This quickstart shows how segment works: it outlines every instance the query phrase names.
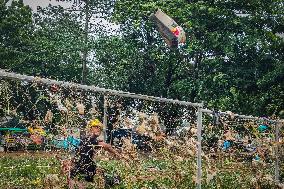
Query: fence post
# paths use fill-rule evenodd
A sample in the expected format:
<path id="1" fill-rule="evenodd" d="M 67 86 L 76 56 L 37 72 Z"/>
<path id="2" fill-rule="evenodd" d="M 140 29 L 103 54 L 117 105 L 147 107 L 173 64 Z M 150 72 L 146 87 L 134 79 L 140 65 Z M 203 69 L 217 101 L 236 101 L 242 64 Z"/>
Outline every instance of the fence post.
<path id="1" fill-rule="evenodd" d="M 107 103 L 108 99 L 106 93 L 104 96 L 104 115 L 103 119 L 104 129 L 103 133 L 104 135 L 104 142 L 106 142 L 107 136 L 107 132 L 106 134 L 107 128 L 107 106 L 108 104 Z"/>
<path id="2" fill-rule="evenodd" d="M 274 167 L 275 165 L 275 180 L 276 184 L 279 184 L 279 153 L 278 155 L 279 151 L 279 147 L 278 149 L 279 141 L 279 132 L 280 122 L 276 122 L 275 127 L 275 144 L 276 144 L 274 148 L 275 158 Z"/>
<path id="3" fill-rule="evenodd" d="M 196 176 L 197 182 L 197 189 L 201 189 L 201 185 L 202 171 L 202 166 L 201 162 L 202 158 L 201 156 L 202 150 L 201 146 L 202 138 L 202 107 L 198 107 L 197 118 L 197 178 Z"/>

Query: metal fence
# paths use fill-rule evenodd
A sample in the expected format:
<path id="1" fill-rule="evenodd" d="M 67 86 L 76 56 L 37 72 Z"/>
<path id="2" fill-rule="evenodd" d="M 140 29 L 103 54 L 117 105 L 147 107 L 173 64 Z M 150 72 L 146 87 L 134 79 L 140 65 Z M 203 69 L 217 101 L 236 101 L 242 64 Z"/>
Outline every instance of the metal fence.
<path id="1" fill-rule="evenodd" d="M 1 107 L 9 114 L 11 105 L 10 98 L 7 94 L 10 86 L 16 88 L 13 92 L 15 101 L 24 99 L 23 94 L 19 95 L 17 89 L 22 90 L 29 87 L 34 87 L 33 93 L 42 94 L 37 97 L 42 99 L 46 98 L 47 89 L 54 88 L 53 91 L 59 91 L 57 87 L 65 88 L 61 92 L 59 99 L 51 90 L 49 96 L 54 98 L 60 110 L 59 113 L 73 107 L 67 107 L 68 101 L 72 97 L 76 104 L 79 114 L 66 115 L 65 120 L 60 120 L 62 124 L 80 125 L 80 120 L 84 119 L 82 115 L 87 113 L 79 113 L 87 109 L 89 112 L 93 111 L 96 117 L 100 117 L 103 121 L 104 125 L 109 125 L 112 119 L 117 119 L 114 112 L 111 113 L 107 110 L 114 107 L 121 110 L 120 106 L 127 106 L 130 108 L 122 110 L 125 112 L 130 112 L 137 111 L 137 107 L 143 106 L 144 111 L 154 113 L 158 110 L 161 111 L 163 110 L 165 115 L 162 122 L 171 122 L 172 127 L 181 124 L 172 120 L 168 116 L 174 112 L 173 109 L 178 109 L 178 114 L 183 114 L 183 116 L 179 116 L 180 120 L 184 120 L 191 119 L 187 125 L 192 124 L 196 126 L 196 133 L 193 132 L 196 139 L 196 168 L 197 166 L 195 182 L 197 188 L 201 188 L 205 176 L 204 171 L 207 172 L 207 178 L 212 179 L 215 173 L 214 170 L 207 170 L 210 165 L 210 160 L 205 160 L 211 158 L 210 153 L 210 149 L 218 148 L 222 157 L 229 156 L 234 159 L 240 155 L 240 149 L 247 148 L 243 145 L 238 149 L 235 135 L 241 134 L 244 130 L 248 134 L 247 138 L 251 143 L 251 139 L 262 140 L 265 138 L 264 134 L 260 136 L 250 133 L 257 128 L 265 121 L 268 123 L 270 128 L 262 132 L 268 135 L 270 140 L 273 134 L 273 141 L 269 141 L 265 144 L 272 148 L 274 156 L 269 158 L 274 162 L 269 162 L 269 170 L 273 170 L 274 177 L 273 181 L 280 185 L 280 168 L 281 160 L 279 154 L 282 137 L 282 130 L 283 120 L 273 120 L 244 115 L 234 114 L 230 112 L 213 111 L 203 108 L 203 103 L 195 103 L 144 95 L 137 94 L 121 91 L 106 89 L 93 86 L 82 85 L 68 82 L 59 81 L 7 72 L 0 69 L 0 78 L 4 81 L 20 81 L 20 83 L 9 85 L 8 88 L 1 83 L 1 96 L 3 96 L 2 102 L 8 102 Z M 208 137 L 206 138 L 204 134 L 208 129 L 221 131 L 223 132 L 212 140 Z M 172 135 L 174 127 L 172 129 L 167 127 L 166 132 Z M 104 131 L 104 140 L 107 140 L 108 127 Z M 218 126 L 223 121 L 222 125 L 227 125 L 226 128 Z M 214 150 L 213 154 L 215 159 L 218 153 Z M 71 118 L 77 123 L 68 123 Z M 83 109 L 79 110 L 81 105 L 86 102 Z M 216 140 L 221 140 L 221 144 L 215 144 Z M 31 103 L 38 103 L 38 101 L 33 101 L 28 97 Z M 234 134 L 234 139 L 229 140 L 233 132 Z M 63 104 L 60 98 L 63 96 L 65 100 Z M 233 124 L 239 124 L 241 128 L 238 128 Z M 124 118 L 119 111 L 120 119 Z M 166 113 L 165 109 L 168 109 L 170 113 Z M 47 120 L 48 116 L 46 113 L 45 117 Z M 240 136 L 243 141 L 244 136 Z M 18 93 L 18 97 L 15 96 Z"/>

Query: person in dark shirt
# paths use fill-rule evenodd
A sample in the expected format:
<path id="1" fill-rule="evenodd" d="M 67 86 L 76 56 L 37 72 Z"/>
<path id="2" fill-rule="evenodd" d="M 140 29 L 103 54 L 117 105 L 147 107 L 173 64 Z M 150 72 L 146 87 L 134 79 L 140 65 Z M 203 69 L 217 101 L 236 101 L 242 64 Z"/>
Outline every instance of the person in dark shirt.
<path id="1" fill-rule="evenodd" d="M 73 159 L 73 164 L 75 165 L 71 168 L 70 173 L 70 181 L 69 186 L 71 189 L 74 188 L 75 183 L 77 183 L 80 189 L 86 188 L 85 187 L 86 183 L 83 181 L 92 182 L 93 182 L 95 174 L 96 174 L 96 164 L 93 160 L 94 155 L 95 151 L 95 147 L 99 146 L 106 150 L 118 158 L 122 158 L 122 157 L 117 151 L 113 149 L 111 145 L 99 140 L 98 139 L 98 135 L 99 137 L 103 128 L 103 124 L 97 119 L 90 121 L 87 127 L 89 131 L 89 136 L 85 137 L 86 138 L 81 139 L 78 149 Z"/>

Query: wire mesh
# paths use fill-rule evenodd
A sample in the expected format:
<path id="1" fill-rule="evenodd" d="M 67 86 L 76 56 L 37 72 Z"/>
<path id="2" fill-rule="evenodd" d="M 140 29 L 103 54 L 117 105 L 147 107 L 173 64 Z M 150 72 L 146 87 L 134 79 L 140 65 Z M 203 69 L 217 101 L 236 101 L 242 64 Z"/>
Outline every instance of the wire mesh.
<path id="1" fill-rule="evenodd" d="M 25 76 L 0 71 L 3 77 L 0 81 L 0 92 L 1 140 L 0 151 L 6 151 L 5 157 L 1 158 L 0 169 L 1 187 L 38 187 L 42 186 L 53 187 L 71 187 L 73 179 L 69 179 L 74 165 L 74 159 L 83 140 L 89 137 L 91 131 L 87 126 L 91 120 L 98 119 L 104 123 L 103 131 L 97 139 L 111 144 L 120 155 L 119 159 L 113 157 L 100 145 L 94 146 L 95 152 L 94 160 L 96 168 L 95 181 L 88 184 L 96 188 L 102 188 L 116 185 L 123 188 L 192 188 L 196 187 L 201 188 L 224 188 L 228 187 L 241 188 L 245 187 L 250 188 L 255 186 L 265 188 L 281 187 L 283 179 L 283 160 L 282 156 L 283 134 L 282 123 L 267 119 L 263 119 L 235 114 L 201 109 L 202 104 L 173 100 L 99 88 L 94 87 Z"/>
<path id="2" fill-rule="evenodd" d="M 202 145 L 204 154 L 203 155 L 203 181 L 204 187 L 213 188 L 225 188 L 229 186 L 235 188 L 251 188 L 255 187 L 260 188 L 275 188 L 276 186 L 274 176 L 275 178 L 275 163 L 276 155 L 274 147 L 275 145 L 275 135 L 276 123 L 268 121 L 267 119 L 246 119 L 235 117 L 233 113 L 230 113 L 226 115 L 221 115 L 215 112 L 209 116 L 205 116 L 205 121 Z"/>
<path id="3" fill-rule="evenodd" d="M 90 120 L 97 119 L 104 121 L 104 131 L 97 140 L 109 142 L 113 147 L 123 158 L 114 158 L 99 145 L 94 147 L 96 152 L 94 159 L 96 166 L 96 173 L 94 182 L 89 183 L 92 187 L 101 188 L 114 185 L 124 188 L 141 188 L 145 187 L 164 188 L 173 188 L 177 186 L 181 188 L 195 187 L 196 157 L 196 108 L 192 106 L 180 105 L 176 103 L 158 102 L 145 99 L 138 99 L 113 95 L 107 95 L 101 92 L 81 89 L 74 86 L 47 84 L 36 81 L 17 81 L 9 79 L 1 79 L 0 102 L 1 107 L 0 116 L 5 119 L 1 124 L 1 128 L 7 128 L 0 131 L 2 140 L 1 146 L 12 158 L 2 159 L 0 168 L 3 187 L 32 187 L 56 185 L 60 187 L 70 187 L 71 182 L 70 175 L 74 166 L 73 160 L 82 141 L 89 136 L 90 132 L 87 126 Z M 30 176 L 26 175 L 28 171 Z"/>

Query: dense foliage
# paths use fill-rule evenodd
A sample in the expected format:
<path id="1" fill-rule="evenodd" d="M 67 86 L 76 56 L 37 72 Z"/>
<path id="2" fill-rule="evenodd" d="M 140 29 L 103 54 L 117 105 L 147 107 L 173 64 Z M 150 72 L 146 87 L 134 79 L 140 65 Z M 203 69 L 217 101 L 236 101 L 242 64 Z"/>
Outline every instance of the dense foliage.
<path id="1" fill-rule="evenodd" d="M 103 87 L 145 94 L 196 102 L 204 102 L 207 107 L 247 114 L 252 114 L 260 116 L 279 116 L 284 106 L 284 66 L 283 61 L 284 41 L 275 34 L 283 32 L 283 4 L 280 0 L 262 1 L 188 1 L 184 0 L 174 1 L 163 0 L 155 1 L 150 0 L 136 1 L 123 0 L 109 1 L 108 6 L 102 6 L 104 1 L 97 3 L 90 1 L 90 19 L 96 20 L 101 15 L 120 25 L 120 31 L 117 35 L 114 31 L 106 32 L 102 26 L 102 21 L 98 24 L 90 24 L 88 29 L 89 33 L 86 44 L 84 26 L 84 6 L 81 13 L 67 11 L 59 7 L 49 7 L 45 9 L 39 9 L 37 14 L 33 15 L 32 11 L 20 1 L 13 1 L 11 6 L 6 6 L 6 0 L 0 0 L 1 19 L 0 28 L 1 35 L 0 48 L 1 68 L 17 72 L 78 82 L 81 80 L 82 65 L 84 61 L 82 55 L 87 51 L 89 55 L 88 63 L 88 83 Z M 185 30 L 187 34 L 187 43 L 176 50 L 167 47 L 154 26 L 149 17 L 158 7 L 175 19 Z"/>
<path id="2" fill-rule="evenodd" d="M 13 71 L 33 75 L 56 78 L 62 80 L 67 80 L 80 81 L 82 59 L 81 58 L 80 53 L 84 47 L 81 24 L 77 20 L 78 16 L 64 11 L 63 8 L 50 6 L 46 9 L 38 9 L 38 13 L 32 17 L 32 10 L 27 6 L 23 5 L 22 1 L 17 2 L 13 1 L 11 6 L 7 7 L 2 0 L 1 4 L 4 20 L 1 19 L 2 25 L 3 36 L 8 36 L 2 38 L 1 45 L 3 49 L 1 57 L 1 68 L 13 70 Z"/>
<path id="3" fill-rule="evenodd" d="M 278 38 L 274 33 L 283 31 L 283 4 L 279 1 L 223 1 L 138 1 L 121 0 L 116 2 L 114 19 L 122 24 L 124 43 L 132 42 L 138 54 L 135 59 L 129 58 L 126 62 L 131 65 L 140 64 L 142 68 L 132 75 L 141 81 L 135 85 L 141 87 L 140 83 L 146 83 L 145 88 L 148 94 L 155 94 L 193 101 L 203 101 L 210 107 L 215 107 L 221 109 L 230 109 L 234 111 L 248 114 L 253 113 L 257 115 L 267 115 L 278 114 L 283 106 L 283 39 Z M 162 9 L 176 20 L 187 32 L 187 44 L 176 51 L 170 51 L 159 38 L 148 18 L 149 14 L 158 8 Z"/>

